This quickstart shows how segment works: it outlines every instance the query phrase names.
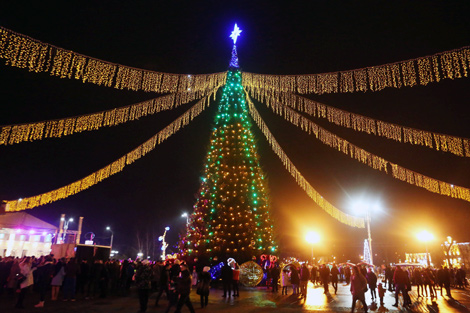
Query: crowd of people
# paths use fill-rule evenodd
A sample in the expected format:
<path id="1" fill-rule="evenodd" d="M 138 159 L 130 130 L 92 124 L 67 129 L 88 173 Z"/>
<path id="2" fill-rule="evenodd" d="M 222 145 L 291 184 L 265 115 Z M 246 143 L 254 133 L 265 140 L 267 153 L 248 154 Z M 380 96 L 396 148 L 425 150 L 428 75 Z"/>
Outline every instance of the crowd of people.
<path id="1" fill-rule="evenodd" d="M 442 266 L 438 269 L 431 267 L 425 268 L 421 267 L 399 266 L 392 267 L 388 266 L 376 268 L 365 264 L 357 266 L 352 264 L 333 265 L 308 266 L 305 262 L 302 265 L 291 264 L 285 267 L 280 274 L 278 267 L 274 266 L 268 270 L 268 282 L 272 287 L 273 292 L 277 291 L 277 282 L 280 282 L 282 296 L 288 294 L 288 287 L 292 286 L 292 295 L 296 295 L 302 298 L 306 298 L 308 281 L 312 282 L 314 286 L 322 286 L 325 294 L 330 293 L 330 285 L 336 295 L 338 288 L 338 281 L 344 282 L 349 285 L 353 300 L 352 307 L 353 312 L 358 300 L 362 302 L 365 312 L 369 311 L 365 298 L 366 293 L 369 292 L 372 300 L 372 305 L 384 305 L 384 297 L 387 290 L 394 293 L 395 299 L 393 306 L 398 306 L 398 299 L 401 293 L 403 300 L 403 305 L 409 307 L 412 303 L 408 293 L 415 285 L 418 297 L 438 298 L 438 289 L 442 297 L 444 289 L 447 297 L 452 298 L 451 288 L 464 288 L 468 286 L 465 268 L 448 268 Z"/>
<path id="2" fill-rule="evenodd" d="M 115 296 L 127 296 L 130 292 L 131 285 L 135 285 L 138 294 L 141 312 L 146 312 L 150 294 L 154 290 L 157 294 L 155 306 L 159 305 L 160 298 L 164 292 L 168 300 L 167 313 L 173 306 L 178 313 L 185 304 L 191 312 L 195 312 L 189 297 L 192 287 L 197 287 L 197 292 L 201 298 L 201 307 L 207 306 L 210 288 L 211 276 L 208 272 L 211 268 L 205 265 L 197 275 L 195 265 L 191 274 L 188 264 L 175 259 L 164 262 L 151 262 L 147 260 L 122 260 L 96 260 L 92 262 L 85 260 L 78 261 L 74 258 L 56 258 L 52 255 L 37 257 L 10 257 L 0 258 L 0 296 L 16 297 L 16 308 L 24 308 L 24 301 L 27 296 L 38 298 L 37 308 L 46 306 L 46 297 L 52 301 L 74 301 L 78 298 L 85 300 L 97 298 L 105 298 L 110 295 Z M 32 295 L 31 290 L 35 291 Z"/>
<path id="3" fill-rule="evenodd" d="M 140 305 L 140 312 L 146 312 L 151 292 L 156 292 L 155 306 L 158 306 L 164 292 L 168 300 L 167 313 L 173 306 L 178 313 L 186 304 L 191 313 L 195 311 L 190 299 L 190 293 L 193 286 L 200 297 L 201 308 L 207 307 L 211 284 L 210 266 L 201 263 L 189 265 L 176 259 L 163 262 L 151 262 L 147 260 L 111 260 L 103 261 L 98 259 L 93 261 L 60 258 L 56 259 L 52 254 L 38 258 L 32 257 L 15 258 L 11 257 L 0 258 L 0 295 L 16 296 L 16 308 L 23 308 L 25 297 L 33 296 L 39 299 L 35 307 L 45 307 L 46 294 L 51 301 L 76 301 L 77 297 L 81 299 L 105 298 L 109 295 L 118 296 L 127 296 L 133 283 L 136 287 Z M 376 268 L 364 265 L 358 266 L 351 264 L 325 264 L 318 266 L 311 266 L 306 263 L 301 264 L 290 264 L 281 269 L 276 262 L 266 269 L 266 285 L 276 293 L 280 284 L 282 296 L 290 293 L 288 289 L 292 287 L 292 295 L 306 299 L 309 280 L 315 287 L 322 287 L 325 294 L 338 291 L 338 281 L 350 286 L 353 301 L 352 311 L 357 301 L 361 301 L 366 313 L 368 309 L 365 298 L 366 293 L 370 292 L 373 306 L 380 300 L 380 305 L 384 305 L 383 299 L 386 292 L 394 292 L 395 300 L 394 306 L 398 306 L 398 297 L 402 294 L 404 307 L 412 304 L 408 293 L 415 285 L 418 297 L 436 298 L 443 295 L 444 290 L 447 297 L 452 298 L 451 288 L 464 288 L 468 286 L 465 268 L 458 269 L 442 267 L 432 268 L 389 266 Z M 223 291 L 223 297 L 239 297 L 240 268 L 236 262 L 227 263 L 221 268 L 220 275 Z M 37 292 L 31 296 L 29 292 L 32 288 Z"/>

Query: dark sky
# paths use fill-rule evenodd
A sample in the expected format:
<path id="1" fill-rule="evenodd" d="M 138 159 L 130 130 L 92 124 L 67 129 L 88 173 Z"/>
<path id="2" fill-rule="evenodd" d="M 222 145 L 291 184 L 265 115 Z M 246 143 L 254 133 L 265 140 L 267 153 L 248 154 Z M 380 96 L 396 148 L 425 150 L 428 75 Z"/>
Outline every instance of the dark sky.
<path id="1" fill-rule="evenodd" d="M 0 9 L 0 25 L 48 43 L 93 57 L 134 67 L 165 72 L 198 74 L 220 72 L 227 69 L 231 48 L 230 32 L 236 21 L 243 31 L 237 45 L 241 68 L 247 72 L 273 74 L 309 74 L 359 68 L 424 56 L 469 45 L 470 32 L 469 3 L 465 1 L 287 1 L 282 6 L 273 1 L 179 1 L 69 1 L 55 3 L 23 1 L 10 1 Z M 160 233 L 167 224 L 172 228 L 168 236 L 171 245 L 176 242 L 178 231 L 185 225 L 180 213 L 191 210 L 198 187 L 216 105 L 212 104 L 209 110 L 152 152 L 120 173 L 85 191 L 61 201 L 31 210 L 31 214 L 57 225 L 61 212 L 73 217 L 84 216 L 84 232 L 92 231 L 106 244 L 105 225 L 114 228 L 116 248 L 123 249 L 134 243 L 137 229 L 155 229 Z M 373 216 L 372 232 L 377 251 L 382 254 L 406 250 L 424 250 L 415 242 L 414 232 L 425 227 L 437 236 L 436 245 L 449 234 L 459 241 L 469 241 L 470 203 L 429 193 L 373 170 L 322 144 L 266 109 L 258 105 L 261 114 L 288 156 L 317 191 L 336 206 L 349 213 L 348 200 L 363 193 L 382 202 L 383 210 Z M 7 200 L 31 196 L 55 189 L 81 178 L 112 162 L 142 143 L 181 114 L 188 106 L 162 113 L 120 126 L 57 139 L 0 147 L 0 195 Z M 119 90 L 58 78 L 0 65 L 0 125 L 30 122 L 96 112 L 153 98 L 153 94 Z M 470 138 L 470 124 L 468 120 L 470 91 L 468 78 L 420 87 L 392 89 L 374 93 L 335 94 L 309 97 L 327 104 L 386 121 L 437 132 Z M 343 225 L 328 216 L 309 199 L 285 170 L 258 130 L 253 129 L 258 138 L 262 165 L 269 179 L 272 198 L 272 211 L 278 226 L 281 249 L 301 254 L 306 229 L 317 229 L 324 238 L 318 253 L 350 256 L 361 253 L 366 232 Z M 470 187 L 470 160 L 434 151 L 360 134 L 317 121 L 322 125 L 360 146 L 388 160 L 429 176 L 461 186 Z"/>

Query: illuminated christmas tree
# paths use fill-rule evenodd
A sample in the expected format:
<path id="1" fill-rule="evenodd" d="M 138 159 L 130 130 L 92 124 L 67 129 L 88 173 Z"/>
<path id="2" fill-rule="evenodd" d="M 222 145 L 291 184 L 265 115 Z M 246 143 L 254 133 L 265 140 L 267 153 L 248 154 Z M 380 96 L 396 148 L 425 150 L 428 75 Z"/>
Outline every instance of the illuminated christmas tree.
<path id="1" fill-rule="evenodd" d="M 232 256 L 239 262 L 243 262 L 261 254 L 277 254 L 277 246 L 274 240 L 274 231 L 269 210 L 269 199 L 267 183 L 263 172 L 259 164 L 259 158 L 254 136 L 251 131 L 252 123 L 250 119 L 243 89 L 241 72 L 238 65 L 238 59 L 235 43 L 240 31 L 235 24 L 235 30 L 231 33 L 234 43 L 231 60 L 226 82 L 215 119 L 215 126 L 210 139 L 210 145 L 205 162 L 204 174 L 193 213 L 190 218 L 186 235 L 180 242 L 184 254 L 191 256 L 218 256 L 220 261 Z"/>

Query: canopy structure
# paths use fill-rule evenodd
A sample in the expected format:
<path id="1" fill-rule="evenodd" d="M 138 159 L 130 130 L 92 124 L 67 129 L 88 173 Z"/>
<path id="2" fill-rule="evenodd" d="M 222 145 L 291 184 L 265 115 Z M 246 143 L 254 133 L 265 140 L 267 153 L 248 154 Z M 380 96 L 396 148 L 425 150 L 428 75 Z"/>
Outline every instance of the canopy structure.
<path id="1" fill-rule="evenodd" d="M 30 230 L 44 232 L 42 231 L 49 232 L 54 232 L 58 230 L 58 227 L 44 221 L 29 214 L 25 212 L 16 212 L 8 213 L 8 212 L 4 215 L 0 215 L 0 228 L 4 228 Z"/>

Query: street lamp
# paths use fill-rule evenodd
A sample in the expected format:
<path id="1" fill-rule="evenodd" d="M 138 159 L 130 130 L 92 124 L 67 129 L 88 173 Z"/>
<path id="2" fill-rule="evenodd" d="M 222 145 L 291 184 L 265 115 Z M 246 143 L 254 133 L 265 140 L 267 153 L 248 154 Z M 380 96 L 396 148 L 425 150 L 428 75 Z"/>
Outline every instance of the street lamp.
<path id="1" fill-rule="evenodd" d="M 69 218 L 68 220 L 64 220 L 66 219 L 62 217 L 61 220 L 62 221 L 64 222 L 64 232 L 62 238 L 62 242 L 65 243 L 66 235 L 67 237 L 67 232 L 69 224 L 69 222 L 73 222 L 74 221 L 73 218 Z"/>
<path id="2" fill-rule="evenodd" d="M 109 225 L 108 227 L 107 225 L 106 230 L 111 232 L 111 236 L 110 247 L 112 250 L 113 242 L 113 238 L 114 234 Z"/>
<path id="3" fill-rule="evenodd" d="M 353 208 L 353 210 L 357 212 L 356 213 L 361 215 L 365 215 L 366 225 L 367 223 L 368 239 L 367 238 L 368 243 L 370 256 L 370 260 L 364 260 L 367 262 L 374 265 L 373 260 L 372 242 L 370 226 L 371 220 L 371 211 L 373 210 L 375 211 L 380 209 L 380 207 L 377 201 L 372 201 L 367 199 L 361 198 L 362 199 L 358 199 L 352 204 Z"/>
<path id="4" fill-rule="evenodd" d="M 429 268 L 430 264 L 430 259 L 428 249 L 427 242 L 432 240 L 434 239 L 434 235 L 425 230 L 424 230 L 420 232 L 415 236 L 419 239 L 418 240 L 425 242 L 426 253 L 427 265 Z"/>
<path id="5" fill-rule="evenodd" d="M 186 218 L 186 225 L 188 228 L 189 224 L 189 217 L 188 213 L 185 212 L 180 216 Z"/>
<path id="6" fill-rule="evenodd" d="M 161 258 L 164 262 L 166 258 L 166 248 L 168 247 L 168 243 L 165 240 L 166 235 L 167 231 L 169 231 L 170 228 L 169 227 L 165 227 L 165 230 L 163 235 L 158 238 L 159 241 L 162 241 L 162 248 L 161 246 L 162 253 Z"/>
<path id="7" fill-rule="evenodd" d="M 318 233 L 311 231 L 307 233 L 305 237 L 305 240 L 312 245 L 312 262 L 314 258 L 314 245 L 320 241 L 320 237 Z"/>

